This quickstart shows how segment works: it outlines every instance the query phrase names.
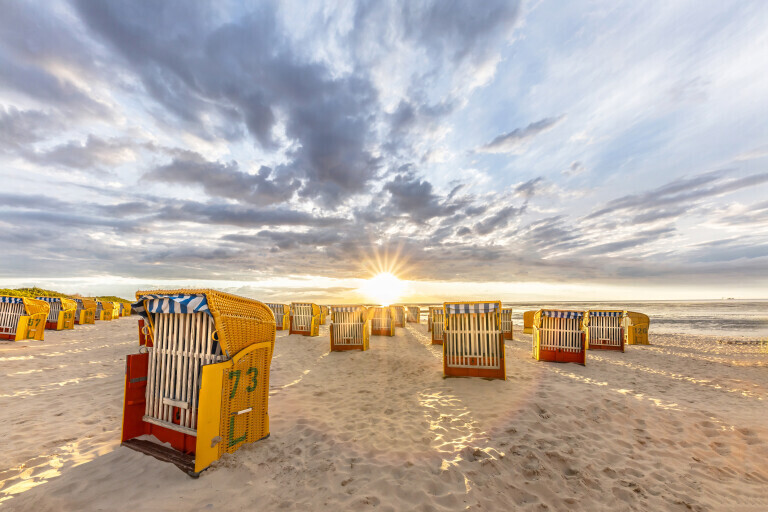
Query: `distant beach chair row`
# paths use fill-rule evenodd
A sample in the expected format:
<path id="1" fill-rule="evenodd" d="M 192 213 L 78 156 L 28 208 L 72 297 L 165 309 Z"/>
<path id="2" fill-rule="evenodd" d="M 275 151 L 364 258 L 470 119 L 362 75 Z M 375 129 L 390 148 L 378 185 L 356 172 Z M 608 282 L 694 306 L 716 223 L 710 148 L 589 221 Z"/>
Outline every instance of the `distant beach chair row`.
<path id="1" fill-rule="evenodd" d="M 591 349 L 596 350 L 614 350 L 623 352 L 627 344 L 648 344 L 648 330 L 651 319 L 645 314 L 620 310 L 589 310 L 585 311 L 542 309 L 524 313 L 524 331 L 528 328 L 526 324 L 531 317 L 532 355 L 537 360 L 586 364 L 586 351 Z"/>
<path id="2" fill-rule="evenodd" d="M 69 298 L 40 296 L 33 299 L 25 297 L 7 296 L 0 296 L 0 339 L 4 339 L 17 341 L 24 340 L 44 341 L 44 330 L 65 330 L 74 329 L 75 325 L 93 324 L 96 319 L 107 320 L 130 314 L 130 309 L 121 302 L 104 302 L 93 299 L 75 297 Z"/>

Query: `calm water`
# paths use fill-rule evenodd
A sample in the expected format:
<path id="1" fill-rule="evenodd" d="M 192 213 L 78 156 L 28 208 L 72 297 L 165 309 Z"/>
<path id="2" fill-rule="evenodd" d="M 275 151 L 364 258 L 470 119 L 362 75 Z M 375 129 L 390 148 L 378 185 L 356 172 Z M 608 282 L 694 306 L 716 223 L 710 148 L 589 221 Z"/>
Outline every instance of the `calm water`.
<path id="1" fill-rule="evenodd" d="M 592 302 L 504 303 L 504 307 L 513 307 L 513 317 L 515 325 L 522 325 L 523 311 L 544 308 L 585 310 L 587 309 L 620 309 L 646 313 L 651 318 L 651 331 L 657 333 L 681 333 L 760 337 L 768 337 L 768 300 L 752 301 L 726 300 L 728 301 L 703 301 L 687 302 L 665 301 L 641 302 Z"/>

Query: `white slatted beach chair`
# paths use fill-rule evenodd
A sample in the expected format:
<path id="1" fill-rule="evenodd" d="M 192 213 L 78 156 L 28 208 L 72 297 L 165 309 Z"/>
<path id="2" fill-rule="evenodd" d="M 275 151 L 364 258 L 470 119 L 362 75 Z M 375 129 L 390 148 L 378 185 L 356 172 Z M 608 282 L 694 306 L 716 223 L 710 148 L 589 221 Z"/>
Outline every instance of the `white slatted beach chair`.
<path id="1" fill-rule="evenodd" d="M 513 318 L 512 320 L 513 313 L 513 309 L 509 308 L 507 309 L 502 309 L 501 314 L 501 327 L 504 339 L 507 340 L 507 339 L 512 340 L 514 337 Z"/>
<path id="2" fill-rule="evenodd" d="M 393 315 L 394 327 L 405 327 L 406 321 L 406 312 L 404 306 L 391 306 Z"/>
<path id="3" fill-rule="evenodd" d="M 393 307 L 383 306 L 369 308 L 371 309 L 371 335 L 394 336 L 395 332 L 394 314 Z"/>
<path id="4" fill-rule="evenodd" d="M 0 339 L 17 341 L 26 340 L 44 340 L 44 333 L 46 320 L 50 307 L 47 302 L 25 297 L 5 296 L 0 296 Z"/>
<path id="5" fill-rule="evenodd" d="M 472 376 L 490 378 L 506 379 L 505 350 L 503 335 L 501 331 L 501 303 L 497 301 L 482 301 L 478 302 L 444 302 L 443 366 L 445 376 Z"/>
<path id="6" fill-rule="evenodd" d="M 74 329 L 76 310 L 77 312 L 77 302 L 70 299 L 54 297 L 46 297 L 40 296 L 35 299 L 47 302 L 50 308 L 45 327 L 50 330 L 63 330 Z"/>
<path id="7" fill-rule="evenodd" d="M 365 306 L 359 305 L 353 306 L 333 306 L 329 307 L 331 316 L 330 337 L 330 351 L 361 350 L 368 350 L 369 346 L 369 338 L 371 334 L 371 328 L 370 315 L 368 310 Z"/>
<path id="8" fill-rule="evenodd" d="M 406 310 L 407 314 L 407 323 L 420 323 L 420 316 L 421 314 L 420 307 L 416 306 L 407 306 Z"/>
<path id="9" fill-rule="evenodd" d="M 532 354 L 535 359 L 542 361 L 565 362 L 574 362 L 584 365 L 586 361 L 586 352 L 585 333 L 583 327 L 583 321 L 584 313 L 580 311 L 560 310 L 540 310 L 535 313 L 533 323 Z"/>
<path id="10" fill-rule="evenodd" d="M 321 309 L 317 304 L 309 303 L 291 303 L 290 308 L 290 319 L 289 334 L 299 334 L 307 336 L 319 336 L 319 328 L 321 321 Z"/>
<path id="11" fill-rule="evenodd" d="M 287 304 L 275 303 L 267 303 L 267 305 L 272 311 L 275 317 L 276 323 L 276 328 L 278 331 L 283 330 L 289 330 L 290 324 L 290 309 Z"/>
<path id="12" fill-rule="evenodd" d="M 586 332 L 586 345 L 588 350 L 598 349 L 607 350 L 624 351 L 625 336 L 623 323 L 624 315 L 624 311 L 620 310 L 588 310 L 584 317 L 584 325 Z"/>
<path id="13" fill-rule="evenodd" d="M 442 307 L 431 307 L 430 312 L 432 316 L 431 327 L 431 340 L 432 344 L 439 345 L 443 345 L 444 327 L 444 312 Z"/>
<path id="14" fill-rule="evenodd" d="M 635 345 L 639 344 L 644 345 L 649 345 L 649 328 L 650 320 L 648 316 L 642 313 L 626 311 L 624 315 L 623 322 L 626 344 L 631 345 Z"/>
<path id="15" fill-rule="evenodd" d="M 172 290 L 164 291 L 138 292 L 134 309 L 148 325 L 151 341 L 141 353 L 128 356 L 126 379 L 122 440 L 125 445 L 176 465 L 194 477 L 225 453 L 232 453 L 245 444 L 257 441 L 269 435 L 268 405 L 269 373 L 275 338 L 274 316 L 267 306 L 257 301 L 212 290 Z M 136 438 L 149 434 L 171 447 Z"/>

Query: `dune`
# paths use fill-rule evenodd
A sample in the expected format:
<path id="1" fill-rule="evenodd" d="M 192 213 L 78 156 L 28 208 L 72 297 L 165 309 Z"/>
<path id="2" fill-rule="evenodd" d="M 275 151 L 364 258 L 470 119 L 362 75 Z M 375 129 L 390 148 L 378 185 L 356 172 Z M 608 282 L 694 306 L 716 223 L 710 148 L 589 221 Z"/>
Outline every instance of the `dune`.
<path id="1" fill-rule="evenodd" d="M 0 343 L 0 509 L 11 510 L 328 510 L 358 509 L 395 510 L 768 510 L 768 355 L 760 345 L 719 343 L 725 336 L 651 335 L 651 346 L 630 346 L 625 353 L 589 352 L 586 366 L 537 362 L 530 358 L 530 335 L 518 334 L 506 343 L 507 381 L 441 377 L 441 347 L 430 345 L 425 324 L 409 324 L 394 337 L 372 337 L 369 352 L 328 353 L 328 326 L 315 339 L 278 332 L 271 372 L 270 405 L 271 437 L 226 456 L 194 480 L 172 465 L 119 446 L 125 354 L 137 352 L 135 317 L 58 332 L 46 332 L 45 342 Z"/>

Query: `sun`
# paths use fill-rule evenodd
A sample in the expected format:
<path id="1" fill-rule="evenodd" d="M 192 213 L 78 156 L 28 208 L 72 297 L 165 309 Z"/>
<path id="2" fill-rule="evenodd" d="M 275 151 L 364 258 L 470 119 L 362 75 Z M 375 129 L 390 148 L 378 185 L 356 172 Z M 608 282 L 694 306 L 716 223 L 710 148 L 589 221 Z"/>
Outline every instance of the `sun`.
<path id="1" fill-rule="evenodd" d="M 377 303 L 385 306 L 397 302 L 405 291 L 406 284 L 390 272 L 382 272 L 367 281 L 360 287 L 360 292 L 368 298 Z"/>

